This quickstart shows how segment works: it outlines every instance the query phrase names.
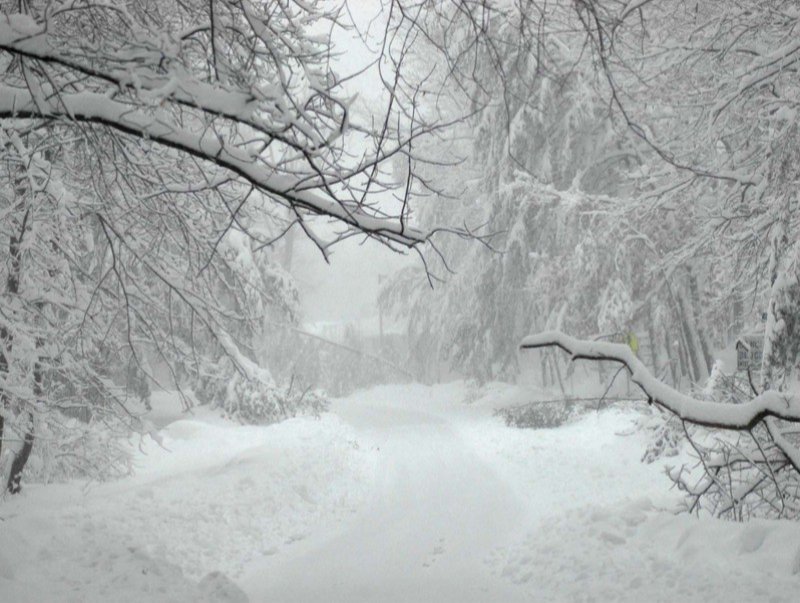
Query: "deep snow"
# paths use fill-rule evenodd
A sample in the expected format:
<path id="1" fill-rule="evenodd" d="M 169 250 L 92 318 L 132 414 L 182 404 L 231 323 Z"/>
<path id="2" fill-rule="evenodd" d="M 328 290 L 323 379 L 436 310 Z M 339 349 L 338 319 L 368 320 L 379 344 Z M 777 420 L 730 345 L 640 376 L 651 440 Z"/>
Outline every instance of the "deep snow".
<path id="1" fill-rule="evenodd" d="M 171 399 L 161 396 L 154 419 L 161 429 L 163 448 L 153 441 L 135 442 L 137 475 L 109 484 L 28 486 L 22 495 L 0 502 L 0 601 L 286 601 L 794 601 L 800 588 L 800 530 L 795 523 L 759 521 L 737 524 L 671 514 L 676 499 L 659 465 L 640 464 L 645 436 L 631 430 L 633 411 L 612 408 L 554 430 L 511 430 L 491 414 L 494 407 L 528 398 L 535 393 L 498 385 L 470 404 L 468 387 L 459 383 L 443 386 L 384 386 L 340 400 L 321 419 L 301 418 L 262 428 L 232 425 L 204 409 L 188 417 L 166 407 Z"/>

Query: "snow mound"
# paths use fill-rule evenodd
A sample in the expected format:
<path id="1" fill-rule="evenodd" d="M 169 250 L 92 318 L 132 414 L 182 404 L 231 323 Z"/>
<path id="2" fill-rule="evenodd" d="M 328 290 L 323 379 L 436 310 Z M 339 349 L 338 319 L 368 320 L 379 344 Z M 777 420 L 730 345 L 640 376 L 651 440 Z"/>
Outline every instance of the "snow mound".
<path id="1" fill-rule="evenodd" d="M 797 561 L 800 551 L 800 526 L 783 522 L 753 522 L 741 524 L 669 514 L 655 508 L 648 499 L 639 499 L 620 506 L 606 507 L 588 506 L 572 510 L 537 525 L 515 545 L 507 549 L 493 551 L 485 560 L 494 572 L 513 583 L 527 588 L 533 600 L 544 602 L 577 601 L 619 601 L 624 602 L 653 601 L 770 601 L 774 603 L 796 601 Z"/>
<path id="2" fill-rule="evenodd" d="M 359 445 L 357 434 L 344 422 L 334 415 L 298 418 L 268 426 L 243 426 L 220 419 L 216 414 L 199 411 L 171 423 L 159 432 L 159 442 L 146 438 L 134 446 L 135 476 L 104 484 L 28 485 L 22 495 L 8 499 L 0 509 L 0 598 L 23 601 L 245 601 L 244 594 L 234 583 L 241 569 L 253 559 L 274 554 L 305 538 L 313 530 L 333 526 L 350 517 L 366 500 L 375 478 L 375 452 Z"/>

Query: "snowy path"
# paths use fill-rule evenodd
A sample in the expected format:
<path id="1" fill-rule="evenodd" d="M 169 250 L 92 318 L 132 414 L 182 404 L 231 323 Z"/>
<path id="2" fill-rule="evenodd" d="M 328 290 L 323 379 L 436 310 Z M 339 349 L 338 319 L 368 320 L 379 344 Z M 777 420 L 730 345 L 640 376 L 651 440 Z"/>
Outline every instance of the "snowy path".
<path id="1" fill-rule="evenodd" d="M 341 400 L 321 419 L 301 418 L 266 427 L 242 427 L 221 420 L 207 411 L 169 423 L 162 432 L 165 450 L 147 441 L 135 477 L 100 485 L 28 486 L 22 496 L 0 503 L 0 602 L 243 602 L 262 603 L 326 602 L 508 602 L 565 603 L 597 601 L 795 602 L 800 588 L 800 527 L 797 523 L 757 521 L 737 524 L 674 515 L 663 510 L 677 500 L 658 466 L 639 463 L 644 445 L 642 433 L 630 433 L 632 413 L 616 410 L 595 413 L 555 430 L 509 430 L 490 410 L 521 392 L 501 387 L 472 404 L 465 404 L 466 387 L 458 384 L 437 387 L 411 386 L 382 387 Z"/>
<path id="2" fill-rule="evenodd" d="M 285 554 L 254 563 L 239 580 L 254 602 L 397 602 L 528 601 L 561 603 L 584 601 L 686 601 L 734 603 L 738 601 L 795 602 L 800 583 L 796 573 L 800 550 L 798 526 L 757 521 L 746 526 L 675 516 L 655 509 L 676 500 L 658 466 L 639 463 L 644 444 L 641 435 L 619 436 L 630 427 L 630 415 L 613 411 L 591 415 L 574 425 L 551 430 L 510 430 L 492 417 L 486 405 L 465 406 L 460 388 L 379 388 L 339 403 L 333 410 L 355 429 L 360 443 L 379 451 L 374 499 L 345 527 L 310 537 Z"/>
<path id="3" fill-rule="evenodd" d="M 511 583 L 492 577 L 483 561 L 485 551 L 511 540 L 524 513 L 524 501 L 470 449 L 447 422 L 434 414 L 391 407 L 354 404 L 337 406 L 337 413 L 358 428 L 363 442 L 379 451 L 377 491 L 371 504 L 355 518 L 351 528 L 338 535 L 311 539 L 281 559 L 256 565 L 243 579 L 254 601 L 325 601 L 329 602 L 380 601 L 448 601 L 527 600 Z"/>

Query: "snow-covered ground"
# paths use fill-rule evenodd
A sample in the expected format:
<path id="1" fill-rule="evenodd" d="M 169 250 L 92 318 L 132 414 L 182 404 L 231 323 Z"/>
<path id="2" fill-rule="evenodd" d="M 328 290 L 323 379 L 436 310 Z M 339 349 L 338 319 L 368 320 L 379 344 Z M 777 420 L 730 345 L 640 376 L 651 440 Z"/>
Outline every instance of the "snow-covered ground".
<path id="1" fill-rule="evenodd" d="M 321 419 L 301 418 L 266 427 L 239 427 L 204 411 L 176 417 L 159 405 L 163 449 L 153 441 L 136 442 L 136 476 L 108 484 L 28 486 L 22 495 L 0 503 L 0 601 L 376 601 L 795 601 L 800 588 L 800 529 L 793 523 L 760 521 L 737 524 L 674 515 L 669 511 L 677 500 L 659 466 L 640 464 L 645 436 L 631 430 L 632 411 L 609 409 L 554 430 L 519 430 L 506 427 L 491 409 L 531 394 L 500 386 L 468 404 L 469 388 L 454 384 L 445 386 L 384 386 L 340 400 Z"/>

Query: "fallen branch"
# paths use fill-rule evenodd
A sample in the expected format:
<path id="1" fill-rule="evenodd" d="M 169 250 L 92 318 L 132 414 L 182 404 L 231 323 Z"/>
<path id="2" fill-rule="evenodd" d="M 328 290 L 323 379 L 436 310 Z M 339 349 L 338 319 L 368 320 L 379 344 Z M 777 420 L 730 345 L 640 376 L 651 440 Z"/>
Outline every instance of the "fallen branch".
<path id="1" fill-rule="evenodd" d="M 775 417 L 789 422 L 800 423 L 800 400 L 795 396 L 772 390 L 765 391 L 743 404 L 718 403 L 699 400 L 681 393 L 655 378 L 627 345 L 602 342 L 581 340 L 557 331 L 549 331 L 527 337 L 520 344 L 521 349 L 538 349 L 552 347 L 560 348 L 570 355 L 572 360 L 607 360 L 621 363 L 629 370 L 632 382 L 640 387 L 650 402 L 656 404 L 684 420 L 706 427 L 730 430 L 750 430 L 767 417 Z"/>

